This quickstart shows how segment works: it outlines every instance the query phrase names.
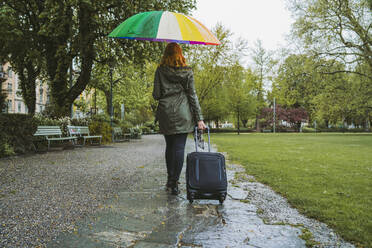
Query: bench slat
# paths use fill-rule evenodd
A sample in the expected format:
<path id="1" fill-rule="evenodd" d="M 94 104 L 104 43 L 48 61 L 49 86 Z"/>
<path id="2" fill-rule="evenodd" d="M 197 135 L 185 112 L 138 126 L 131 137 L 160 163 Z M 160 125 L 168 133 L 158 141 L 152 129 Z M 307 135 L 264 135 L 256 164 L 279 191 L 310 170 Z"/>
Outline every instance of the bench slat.
<path id="1" fill-rule="evenodd" d="M 47 140 L 70 140 L 77 139 L 77 137 L 66 137 L 54 138 L 56 137 L 52 138 L 48 138 L 47 136 Z"/>
<path id="2" fill-rule="evenodd" d="M 102 135 L 90 135 L 89 131 L 89 127 L 87 126 L 70 126 L 70 125 L 67 127 L 70 134 L 72 136 L 83 138 L 84 142 L 83 145 L 85 145 L 85 140 L 88 139 L 99 139 L 99 144 L 101 144 Z"/>
<path id="3" fill-rule="evenodd" d="M 35 136 L 51 136 L 56 135 L 61 136 L 62 134 L 62 132 L 59 126 L 39 126 L 38 125 L 37 130 L 34 135 Z"/>

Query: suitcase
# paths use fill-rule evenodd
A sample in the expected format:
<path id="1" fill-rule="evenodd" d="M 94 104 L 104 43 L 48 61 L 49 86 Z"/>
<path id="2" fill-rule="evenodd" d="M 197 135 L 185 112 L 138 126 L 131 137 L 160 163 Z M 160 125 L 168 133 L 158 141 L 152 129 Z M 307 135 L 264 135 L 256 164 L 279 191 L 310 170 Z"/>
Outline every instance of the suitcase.
<path id="1" fill-rule="evenodd" d="M 227 180 L 225 162 L 225 157 L 220 153 L 210 152 L 210 132 L 207 126 L 208 136 L 208 152 L 198 152 L 198 131 L 196 126 L 195 129 L 195 142 L 196 152 L 189 153 L 187 156 L 186 179 L 187 198 L 191 204 L 196 199 L 214 199 L 219 200 L 220 204 L 222 204 L 226 197 L 227 191 Z"/>

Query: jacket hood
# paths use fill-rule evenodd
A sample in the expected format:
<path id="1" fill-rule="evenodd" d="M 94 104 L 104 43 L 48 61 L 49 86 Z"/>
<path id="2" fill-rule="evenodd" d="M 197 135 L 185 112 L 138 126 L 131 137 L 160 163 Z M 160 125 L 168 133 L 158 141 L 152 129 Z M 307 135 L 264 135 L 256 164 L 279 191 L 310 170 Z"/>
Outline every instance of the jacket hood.
<path id="1" fill-rule="evenodd" d="M 184 82 L 188 80 L 188 79 L 192 74 L 193 73 L 191 67 L 175 67 L 163 66 L 159 66 L 159 71 L 162 75 L 164 77 L 170 82 L 175 83 Z"/>

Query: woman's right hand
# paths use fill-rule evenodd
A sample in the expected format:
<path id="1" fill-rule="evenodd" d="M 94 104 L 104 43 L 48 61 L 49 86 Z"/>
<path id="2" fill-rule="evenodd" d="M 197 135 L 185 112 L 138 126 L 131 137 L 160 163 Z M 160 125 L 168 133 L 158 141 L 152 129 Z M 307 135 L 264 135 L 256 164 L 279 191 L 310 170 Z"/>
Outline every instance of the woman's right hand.
<path id="1" fill-rule="evenodd" d="M 199 130 L 203 130 L 206 129 L 206 126 L 203 120 L 199 120 L 201 121 L 198 121 L 198 128 Z"/>

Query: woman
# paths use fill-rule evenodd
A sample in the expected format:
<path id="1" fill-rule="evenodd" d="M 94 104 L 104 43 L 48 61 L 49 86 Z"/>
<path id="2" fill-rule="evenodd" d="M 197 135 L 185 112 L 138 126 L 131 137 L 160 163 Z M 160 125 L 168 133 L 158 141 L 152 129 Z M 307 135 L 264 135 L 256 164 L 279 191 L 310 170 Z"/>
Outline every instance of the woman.
<path id="1" fill-rule="evenodd" d="M 153 94 L 154 99 L 159 101 L 156 117 L 159 122 L 160 132 L 164 135 L 166 143 L 166 149 L 165 154 L 168 177 L 167 188 L 170 188 L 172 194 L 179 195 L 178 182 L 182 169 L 184 160 L 184 151 L 188 133 L 192 132 L 196 124 L 200 130 L 205 128 L 198 99 L 195 91 L 193 75 L 192 69 L 186 65 L 186 61 L 182 54 L 182 48 L 176 43 L 169 43 L 166 48 L 163 56 L 155 74 Z"/>

